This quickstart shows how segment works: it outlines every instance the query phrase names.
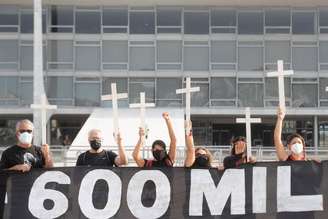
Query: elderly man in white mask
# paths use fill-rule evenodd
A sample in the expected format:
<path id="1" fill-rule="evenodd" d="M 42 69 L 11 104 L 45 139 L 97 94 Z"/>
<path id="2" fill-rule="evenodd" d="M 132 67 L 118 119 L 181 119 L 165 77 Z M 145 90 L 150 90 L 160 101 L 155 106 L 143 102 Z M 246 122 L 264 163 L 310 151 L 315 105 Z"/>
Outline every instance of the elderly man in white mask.
<path id="1" fill-rule="evenodd" d="M 0 169 L 12 170 L 17 171 L 26 172 L 34 168 L 49 168 L 53 167 L 53 163 L 49 148 L 47 144 L 41 146 L 36 146 L 32 144 L 34 127 L 32 121 L 25 119 L 24 120 L 18 121 L 16 125 L 16 130 L 17 144 L 10 147 L 3 152 L 0 163 Z"/>

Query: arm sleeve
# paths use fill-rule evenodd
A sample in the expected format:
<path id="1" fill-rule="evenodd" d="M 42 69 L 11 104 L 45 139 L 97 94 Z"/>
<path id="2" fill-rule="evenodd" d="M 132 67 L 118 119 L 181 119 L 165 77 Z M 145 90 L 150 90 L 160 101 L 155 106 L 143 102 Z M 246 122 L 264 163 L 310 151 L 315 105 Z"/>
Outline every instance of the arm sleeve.
<path id="1" fill-rule="evenodd" d="M 76 163 L 76 166 L 83 166 L 83 155 L 84 157 L 83 153 L 79 155 Z"/>
<path id="2" fill-rule="evenodd" d="M 7 165 L 7 156 L 5 151 L 4 151 L 1 157 L 0 164 L 0 170 L 4 170 L 4 169 L 8 168 Z"/>
<path id="3" fill-rule="evenodd" d="M 117 167 L 117 165 L 116 165 L 115 160 L 118 155 L 115 153 L 111 151 L 106 151 L 109 161 L 110 164 L 116 166 Z"/>

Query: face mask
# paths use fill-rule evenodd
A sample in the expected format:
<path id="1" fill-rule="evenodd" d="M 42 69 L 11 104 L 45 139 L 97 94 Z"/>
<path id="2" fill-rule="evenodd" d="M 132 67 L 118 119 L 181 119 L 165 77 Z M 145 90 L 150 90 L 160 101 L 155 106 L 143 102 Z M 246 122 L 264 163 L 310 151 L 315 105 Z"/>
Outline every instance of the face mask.
<path id="1" fill-rule="evenodd" d="M 20 143 L 25 144 L 31 144 L 33 136 L 31 135 L 33 134 L 26 132 L 22 132 L 24 133 L 20 133 L 18 139 Z"/>
<path id="2" fill-rule="evenodd" d="M 157 161 L 161 161 L 162 160 L 166 157 L 166 152 L 163 150 L 155 150 L 157 151 L 153 151 L 153 156 Z"/>
<path id="3" fill-rule="evenodd" d="M 97 150 L 101 147 L 101 141 L 95 140 L 93 140 L 89 142 L 92 149 Z"/>
<path id="4" fill-rule="evenodd" d="M 207 156 L 205 155 L 200 155 L 196 157 L 195 162 L 197 166 L 202 167 L 209 167 L 209 160 Z"/>
<path id="5" fill-rule="evenodd" d="M 296 143 L 291 146 L 291 151 L 295 154 L 301 154 L 303 151 L 303 145 L 298 143 Z"/>

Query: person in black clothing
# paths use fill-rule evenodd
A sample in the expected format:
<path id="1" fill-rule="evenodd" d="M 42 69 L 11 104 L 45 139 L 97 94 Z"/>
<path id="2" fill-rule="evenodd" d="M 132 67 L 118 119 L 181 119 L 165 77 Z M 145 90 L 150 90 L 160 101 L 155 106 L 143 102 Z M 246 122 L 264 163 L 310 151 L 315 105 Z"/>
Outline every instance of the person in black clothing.
<path id="1" fill-rule="evenodd" d="M 210 168 L 212 165 L 213 156 L 212 155 L 208 149 L 204 147 L 200 147 L 194 148 L 194 142 L 193 138 L 192 131 L 190 131 L 190 134 L 185 136 L 186 140 L 186 147 L 187 147 L 185 163 L 185 167 L 198 168 Z M 192 125 L 191 121 L 186 121 L 185 123 L 186 129 L 191 130 L 192 130 Z"/>
<path id="2" fill-rule="evenodd" d="M 102 140 L 102 134 L 100 130 L 96 129 L 93 129 L 89 131 L 88 138 L 91 149 L 79 155 L 78 160 L 77 158 L 76 166 L 120 166 L 125 165 L 129 162 L 125 154 L 125 151 L 120 134 L 116 135 L 116 139 L 118 146 L 119 155 L 111 151 L 104 150 L 101 146 Z"/>
<path id="3" fill-rule="evenodd" d="M 304 138 L 300 135 L 296 133 L 291 134 L 287 138 L 287 145 L 288 151 L 286 151 L 281 139 L 282 131 L 283 121 L 285 117 L 285 108 L 279 107 L 278 108 L 277 117 L 276 128 L 275 126 L 274 137 L 274 142 L 277 154 L 279 161 L 303 161 L 307 160 L 305 150 L 305 142 Z"/>
<path id="4" fill-rule="evenodd" d="M 245 163 L 247 163 L 246 150 L 247 149 L 246 144 L 246 138 L 241 136 L 238 136 L 232 140 L 232 146 L 231 155 L 224 158 L 223 165 L 224 165 L 224 169 L 235 168 Z M 251 156 L 249 159 L 249 163 L 255 163 L 256 161 L 256 159 L 255 158 Z"/>
<path id="5" fill-rule="evenodd" d="M 139 128 L 139 139 L 137 144 L 133 152 L 133 157 L 139 167 L 172 167 L 174 163 L 176 155 L 176 139 L 173 128 L 172 123 L 170 119 L 169 114 L 166 112 L 162 115 L 165 121 L 168 128 L 170 139 L 170 148 L 168 154 L 166 148 L 166 144 L 161 140 L 157 140 L 153 142 L 152 147 L 152 151 L 154 159 L 143 159 L 140 154 L 141 147 L 143 147 L 145 143 L 145 132 L 143 128 Z"/>
<path id="6" fill-rule="evenodd" d="M 18 140 L 17 144 L 8 148 L 3 152 L 0 163 L 0 170 L 11 170 L 25 172 L 29 171 L 33 168 L 49 168 L 53 167 L 53 163 L 49 148 L 50 147 L 46 144 L 41 147 L 32 145 L 33 133 L 34 127 L 32 122 L 26 119 L 17 122 L 16 127 L 16 136 Z"/>

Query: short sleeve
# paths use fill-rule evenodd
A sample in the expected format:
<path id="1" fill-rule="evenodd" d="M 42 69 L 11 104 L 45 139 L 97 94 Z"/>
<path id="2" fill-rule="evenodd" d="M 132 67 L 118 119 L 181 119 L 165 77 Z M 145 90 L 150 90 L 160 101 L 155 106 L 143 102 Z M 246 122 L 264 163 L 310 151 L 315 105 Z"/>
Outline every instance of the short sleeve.
<path id="1" fill-rule="evenodd" d="M 106 151 L 109 161 L 110 165 L 114 165 L 117 166 L 115 162 L 115 160 L 118 155 L 115 153 L 111 151 Z"/>
<path id="2" fill-rule="evenodd" d="M 2 154 L 0 162 L 0 170 L 3 170 L 7 168 L 7 154 L 5 150 Z"/>
<path id="3" fill-rule="evenodd" d="M 35 149 L 37 158 L 37 162 L 34 167 L 37 167 L 42 168 L 45 164 L 45 158 L 43 154 L 40 146 L 33 146 Z"/>
<path id="4" fill-rule="evenodd" d="M 83 153 L 79 155 L 76 163 L 76 166 L 83 166 L 84 165 L 83 160 L 84 153 Z"/>

